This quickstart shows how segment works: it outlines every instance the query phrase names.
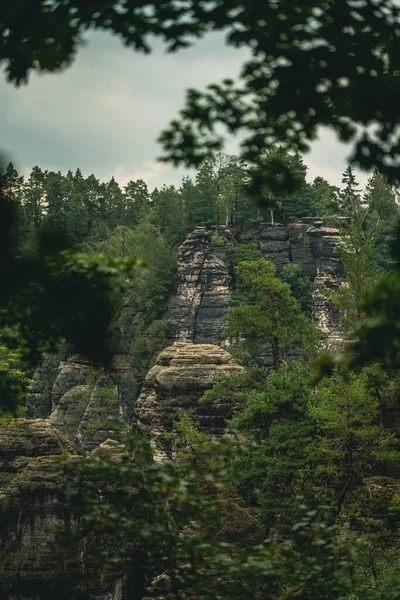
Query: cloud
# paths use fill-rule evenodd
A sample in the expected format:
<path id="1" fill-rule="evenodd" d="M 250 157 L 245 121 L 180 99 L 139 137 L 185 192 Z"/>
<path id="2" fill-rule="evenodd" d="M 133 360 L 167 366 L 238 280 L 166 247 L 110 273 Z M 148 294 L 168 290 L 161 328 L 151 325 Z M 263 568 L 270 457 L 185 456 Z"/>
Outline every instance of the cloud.
<path id="1" fill-rule="evenodd" d="M 248 55 L 247 51 L 225 46 L 222 34 L 210 34 L 190 49 L 175 54 L 167 54 L 160 42 L 154 42 L 154 52 L 150 55 L 142 55 L 124 47 L 119 40 L 105 33 L 91 35 L 72 66 L 63 73 L 31 76 L 29 84 L 20 88 L 4 83 L 0 103 L 3 119 L 2 143 L 21 172 L 28 173 L 33 165 L 38 165 L 44 169 L 65 171 L 79 167 L 86 176 L 92 172 L 101 179 L 109 179 L 112 175 L 123 184 L 130 179 L 144 178 L 150 188 L 166 183 L 179 185 L 184 171 L 155 161 L 162 151 L 156 141 L 159 134 L 177 114 L 183 103 L 185 90 L 189 87 L 204 88 L 207 84 L 237 75 L 243 62 Z M 309 177 L 323 176 L 335 184 L 340 184 L 341 173 L 346 166 L 346 149 L 334 139 L 333 134 L 324 131 L 305 160 L 309 167 Z M 237 152 L 237 143 L 233 141 L 226 146 L 229 153 Z"/>

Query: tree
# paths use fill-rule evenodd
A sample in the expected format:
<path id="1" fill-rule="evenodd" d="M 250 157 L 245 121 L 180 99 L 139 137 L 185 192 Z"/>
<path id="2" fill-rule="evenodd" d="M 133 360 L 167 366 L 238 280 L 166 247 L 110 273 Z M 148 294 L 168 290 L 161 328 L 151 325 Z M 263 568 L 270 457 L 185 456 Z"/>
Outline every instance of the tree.
<path id="1" fill-rule="evenodd" d="M 4 194 L 5 198 L 20 203 L 21 199 L 22 187 L 24 178 L 18 174 L 18 172 L 11 161 L 7 166 L 5 172 L 0 175 L 0 184 Z"/>
<path id="2" fill-rule="evenodd" d="M 364 202 L 366 205 L 369 213 L 377 213 L 380 219 L 390 222 L 394 222 L 399 217 L 399 208 L 396 199 L 396 194 L 392 185 L 390 185 L 386 177 L 380 174 L 378 170 L 374 169 L 372 176 L 368 180 L 364 196 Z"/>
<path id="3" fill-rule="evenodd" d="M 28 256 L 18 251 L 19 234 L 16 225 L 17 208 L 10 198 L 5 197 L 0 186 L 0 333 L 7 336 L 19 350 L 21 364 L 28 371 L 38 364 L 44 352 L 55 352 L 60 344 L 65 341 L 96 362 L 109 360 L 107 332 L 110 321 L 114 314 L 116 294 L 126 288 L 127 280 L 133 276 L 135 261 L 118 262 L 110 257 L 74 253 L 66 237 L 57 232 L 38 232 L 35 250 Z M 36 169 L 28 184 L 34 200 L 28 207 L 35 209 L 41 209 L 42 189 L 44 174 L 40 169 Z M 5 395 L 0 399 L 0 403 L 6 402 L 8 411 L 16 413 L 19 396 L 18 388 L 11 401 Z"/>
<path id="4" fill-rule="evenodd" d="M 198 170 L 195 178 L 197 199 L 195 207 L 196 211 L 193 216 L 195 221 L 195 226 L 205 226 L 208 228 L 213 225 L 218 225 L 220 220 L 218 203 L 219 197 L 219 189 L 218 170 L 216 167 L 214 156 L 204 162 Z"/>
<path id="5" fill-rule="evenodd" d="M 44 226 L 54 230 L 59 230 L 66 234 L 67 232 L 67 217 L 68 209 L 72 208 L 68 204 L 68 195 L 66 192 L 66 181 L 59 170 L 58 172 L 50 172 L 46 174 L 45 189 L 45 193 L 46 213 L 43 219 Z"/>
<path id="6" fill-rule="evenodd" d="M 31 390 L 31 384 L 34 382 L 28 378 L 24 372 L 19 350 L 11 350 L 0 343 L 0 392 L 1 396 L 0 407 L 0 418 L 7 416 L 23 416 L 23 406 L 27 395 Z"/>
<path id="7" fill-rule="evenodd" d="M 338 213 L 339 209 L 339 188 L 335 186 L 330 185 L 327 180 L 319 176 L 313 180 L 311 187 L 311 193 L 313 197 L 312 206 L 313 214 L 321 216 L 327 216 Z"/>
<path id="8" fill-rule="evenodd" d="M 140 179 L 135 181 L 129 181 L 124 187 L 125 209 L 124 220 L 123 224 L 127 225 L 128 227 L 133 228 L 138 222 L 143 213 L 150 209 L 150 195 L 146 183 Z"/>
<path id="9" fill-rule="evenodd" d="M 338 291 L 329 293 L 334 306 L 341 311 L 342 321 L 348 330 L 352 331 L 365 318 L 364 302 L 367 291 L 373 286 L 377 275 L 372 259 L 375 251 L 374 239 L 369 231 L 368 235 L 364 232 L 361 219 L 357 218 L 347 227 L 342 238 L 342 243 L 338 251 L 345 273 L 344 281 Z"/>
<path id="10" fill-rule="evenodd" d="M 275 266 L 270 262 L 263 259 L 256 261 L 241 262 L 235 270 L 248 294 L 248 301 L 235 307 L 231 307 L 226 318 L 228 325 L 225 333 L 226 337 L 235 338 L 238 342 L 244 337 L 244 346 L 254 360 L 264 345 L 269 344 L 272 350 L 274 368 L 281 366 L 285 351 L 298 345 L 302 352 L 307 352 L 316 344 L 318 335 L 314 326 L 301 312 L 300 307 L 296 299 L 292 296 L 289 285 L 279 280 L 275 275 Z"/>
<path id="11" fill-rule="evenodd" d="M 374 236 L 375 242 L 374 262 L 379 270 L 387 270 L 390 266 L 391 262 L 390 251 L 390 242 L 393 238 L 395 234 L 395 228 L 399 215 L 399 209 L 396 198 L 396 193 L 394 187 L 389 184 L 386 177 L 375 170 L 372 176 L 368 180 L 364 196 L 364 201 L 367 207 L 368 215 L 367 213 L 366 225 L 368 232 Z"/>
<path id="12" fill-rule="evenodd" d="M 290 263 L 283 266 L 279 274 L 279 279 L 285 283 L 290 285 L 291 292 L 298 302 L 302 311 L 310 320 L 312 316 L 312 296 L 313 286 L 310 277 L 303 274 L 301 265 L 294 263 Z"/>
<path id="13" fill-rule="evenodd" d="M 339 201 L 341 210 L 344 214 L 353 218 L 359 213 L 362 207 L 361 200 L 361 192 L 357 189 L 359 185 L 354 174 L 352 167 L 349 165 L 343 173 L 342 182 L 345 186 L 339 194 Z"/>
<path id="14" fill-rule="evenodd" d="M 165 238 L 167 244 L 172 245 L 175 243 L 183 241 L 186 230 L 186 217 L 183 204 L 183 198 L 177 189 L 173 186 L 168 186 L 164 185 L 161 189 L 155 188 L 151 195 L 151 221 L 158 229 L 160 234 Z"/>
<path id="15" fill-rule="evenodd" d="M 311 376 L 309 368 L 300 362 L 293 363 L 269 374 L 261 389 L 249 391 L 245 402 L 230 423 L 231 428 L 246 436 L 249 445 L 247 453 L 242 457 L 242 463 L 238 478 L 239 489 L 251 504 L 255 502 L 260 507 L 263 520 L 268 530 L 271 526 L 290 529 L 297 516 L 298 507 L 294 501 L 295 495 L 303 492 L 299 474 L 305 466 L 307 458 L 306 450 L 315 427 L 308 413 L 308 405 L 311 399 Z"/>
<path id="16" fill-rule="evenodd" d="M 363 478 L 370 474 L 379 463 L 385 463 L 389 457 L 399 460 L 393 452 L 396 446 L 394 436 L 379 423 L 379 407 L 377 399 L 371 394 L 369 377 L 366 373 L 356 374 L 349 372 L 336 373 L 333 378 L 324 381 L 310 401 L 310 417 L 316 422 L 317 434 L 308 448 L 310 472 L 314 480 L 314 492 L 319 502 L 330 501 L 338 512 L 347 493 L 357 485 L 361 484 Z"/>
<path id="17" fill-rule="evenodd" d="M 260 207 L 269 208 L 271 222 L 274 223 L 274 213 L 279 212 L 290 218 L 302 214 L 309 214 L 309 209 L 299 205 L 298 200 L 306 186 L 306 173 L 307 169 L 298 153 L 292 155 L 282 147 L 272 147 L 260 155 L 256 166 L 250 167 L 249 172 L 249 179 L 246 187 L 247 191 L 255 200 Z"/>
<path id="18" fill-rule="evenodd" d="M 27 221 L 34 229 L 38 229 L 41 224 L 43 215 L 43 208 L 45 196 L 45 181 L 47 173 L 42 171 L 38 166 L 34 166 L 28 179 L 24 185 L 24 195 L 23 208 Z"/>

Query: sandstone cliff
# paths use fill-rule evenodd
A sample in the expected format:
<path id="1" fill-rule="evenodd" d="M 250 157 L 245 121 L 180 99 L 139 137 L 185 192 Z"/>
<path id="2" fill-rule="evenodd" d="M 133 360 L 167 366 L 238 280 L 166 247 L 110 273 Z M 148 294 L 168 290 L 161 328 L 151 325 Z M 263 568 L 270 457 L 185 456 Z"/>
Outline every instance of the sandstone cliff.
<path id="1" fill-rule="evenodd" d="M 287 226 L 262 223 L 251 231 L 241 232 L 222 227 L 212 229 L 198 228 L 188 236 L 178 251 L 177 291 L 170 301 L 165 319 L 169 325 L 166 346 L 179 342 L 191 342 L 195 344 L 216 344 L 223 347 L 228 343 L 223 336 L 225 325 L 223 318 L 228 310 L 234 275 L 230 257 L 230 250 L 234 244 L 255 244 L 264 258 L 272 261 L 278 269 L 291 262 L 301 265 L 304 274 L 310 277 L 314 284 L 313 301 L 313 320 L 322 331 L 326 345 L 337 345 L 343 339 L 338 315 L 323 292 L 324 288 L 337 289 L 344 274 L 336 251 L 340 241 L 339 228 L 326 227 L 316 218 L 305 218 Z M 36 387 L 31 403 L 30 416 L 50 417 L 50 421 L 71 441 L 91 450 L 110 436 L 110 420 L 118 416 L 131 425 L 135 420 L 134 409 L 143 381 L 137 379 L 129 352 L 133 331 L 127 303 L 115 321 L 109 333 L 113 359 L 109 373 L 96 372 L 81 356 L 69 356 L 64 352 L 58 357 L 49 357 L 35 375 Z"/>
<path id="2" fill-rule="evenodd" d="M 198 400 L 206 390 L 211 388 L 215 377 L 221 375 L 226 375 L 243 370 L 228 352 L 216 346 L 205 344 L 195 344 L 178 342 L 159 354 L 155 365 L 149 372 L 145 380 L 142 393 L 136 403 L 136 413 L 139 429 L 149 437 L 156 451 L 157 459 L 173 456 L 173 446 L 165 435 L 173 430 L 173 422 L 178 416 L 179 410 L 184 410 L 193 416 L 203 430 L 213 435 L 222 435 L 225 431 L 225 421 L 232 415 L 232 406 L 228 404 L 200 404 Z"/>
<path id="3" fill-rule="evenodd" d="M 337 247 L 340 242 L 340 230 L 335 227 L 325 227 L 318 218 L 301 219 L 287 226 L 261 223 L 258 227 L 248 232 L 240 233 L 221 227 L 208 231 L 203 228 L 199 228 L 189 235 L 179 250 L 178 265 L 178 286 L 176 296 L 172 299 L 166 318 L 169 324 L 169 344 L 178 341 L 186 341 L 224 345 L 223 331 L 224 325 L 223 317 L 227 314 L 232 283 L 233 270 L 229 260 L 229 249 L 235 243 L 254 243 L 264 258 L 274 263 L 278 271 L 285 265 L 292 262 L 300 265 L 304 274 L 310 277 L 314 284 L 313 305 L 313 318 L 315 323 L 322 331 L 326 345 L 339 344 L 342 338 L 339 316 L 323 292 L 323 288 L 337 289 L 343 276 L 343 269 L 338 256 Z"/>

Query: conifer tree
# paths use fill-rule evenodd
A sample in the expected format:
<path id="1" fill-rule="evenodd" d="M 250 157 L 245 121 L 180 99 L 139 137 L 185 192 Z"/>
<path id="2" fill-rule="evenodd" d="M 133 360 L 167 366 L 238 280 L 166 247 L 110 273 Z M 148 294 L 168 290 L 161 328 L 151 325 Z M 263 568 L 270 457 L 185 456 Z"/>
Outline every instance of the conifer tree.
<path id="1" fill-rule="evenodd" d="M 227 337 L 233 338 L 239 341 L 244 338 L 244 347 L 255 360 L 262 347 L 269 344 L 272 351 L 273 365 L 276 369 L 281 366 L 285 351 L 298 344 L 304 353 L 315 348 L 318 337 L 317 331 L 311 322 L 302 313 L 298 303 L 291 293 L 290 286 L 278 279 L 275 275 L 275 266 L 270 262 L 263 259 L 255 261 L 241 262 L 235 270 L 242 282 L 244 290 L 248 293 L 248 301 L 230 308 L 226 318 L 228 325 L 225 333 Z"/>
<path id="2" fill-rule="evenodd" d="M 342 174 L 342 182 L 344 186 L 339 195 L 339 204 L 342 211 L 345 215 L 352 217 L 358 214 L 362 207 L 361 193 L 359 189 L 359 184 L 356 179 L 355 175 L 351 166 L 349 165 Z"/>

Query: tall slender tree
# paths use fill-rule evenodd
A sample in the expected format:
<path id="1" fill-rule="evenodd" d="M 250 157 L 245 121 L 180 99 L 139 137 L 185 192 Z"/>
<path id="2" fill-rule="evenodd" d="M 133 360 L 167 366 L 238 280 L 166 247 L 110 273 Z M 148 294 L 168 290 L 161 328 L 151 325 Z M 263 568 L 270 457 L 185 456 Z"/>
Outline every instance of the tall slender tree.
<path id="1" fill-rule="evenodd" d="M 343 173 L 342 178 L 342 183 L 344 186 L 339 195 L 339 204 L 342 211 L 345 215 L 353 216 L 359 213 L 362 207 L 361 193 L 359 189 L 359 184 L 356 179 L 354 172 L 350 164 Z"/>

